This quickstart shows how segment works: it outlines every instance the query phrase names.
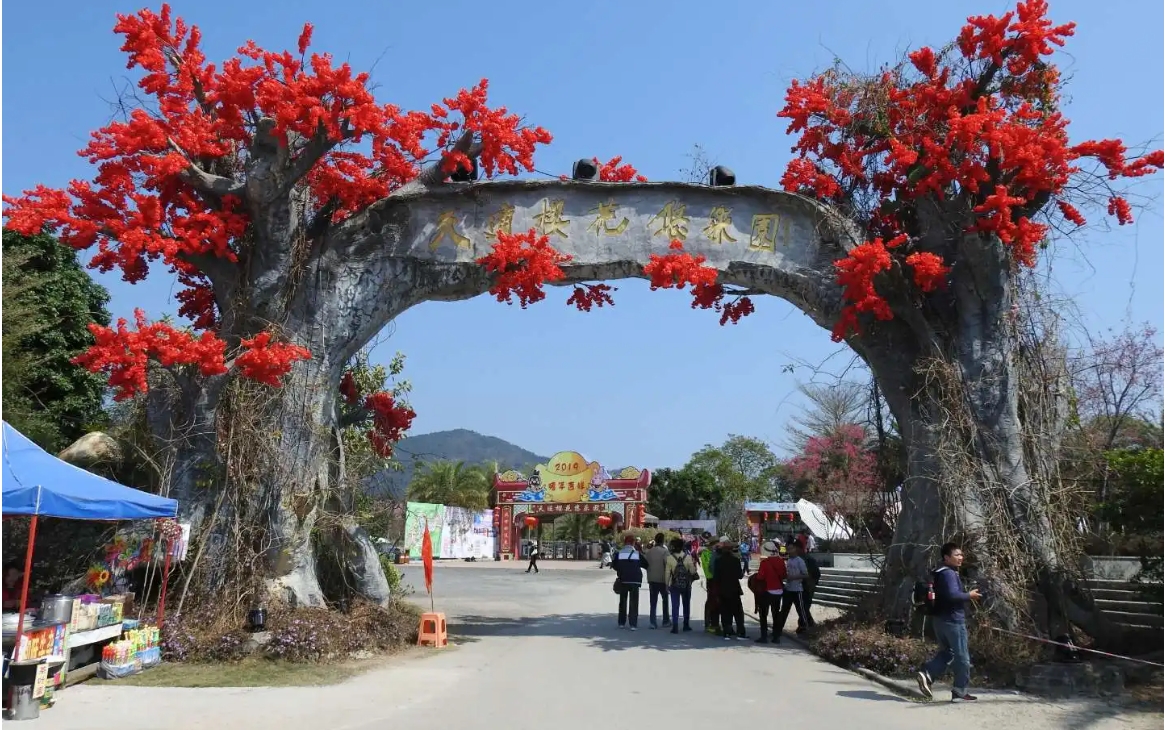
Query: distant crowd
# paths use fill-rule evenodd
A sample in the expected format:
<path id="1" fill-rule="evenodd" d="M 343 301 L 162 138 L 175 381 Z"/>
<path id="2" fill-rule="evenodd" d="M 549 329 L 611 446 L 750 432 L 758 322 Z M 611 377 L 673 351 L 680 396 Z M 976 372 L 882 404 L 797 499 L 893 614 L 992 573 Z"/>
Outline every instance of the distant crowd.
<path id="1" fill-rule="evenodd" d="M 641 584 L 647 581 L 649 588 L 649 622 L 651 628 L 658 628 L 657 605 L 661 601 L 661 625 L 675 633 L 690 630 L 692 586 L 704 582 L 705 594 L 703 624 L 707 632 L 721 635 L 726 641 L 747 639 L 742 598 L 748 590 L 752 595 L 761 630 L 756 642 L 780 644 L 782 631 L 793 608 L 798 618 L 797 632 L 802 633 L 815 625 L 809 608 L 820 576 L 819 566 L 806 554 L 810 536 L 800 535 L 782 544 L 772 539 L 761 544 L 761 560 L 757 571 L 751 576 L 749 543 L 734 543 L 727 535 L 715 539 L 707 532 L 687 545 L 680 539 L 673 539 L 667 547 L 663 533 L 658 533 L 647 551 L 634 536 L 626 536 L 623 546 L 614 551 L 608 543 L 602 543 L 601 566 L 609 565 L 617 573 L 613 588 L 618 597 L 618 628 L 638 629 Z M 743 590 L 742 579 L 747 576 L 747 591 Z"/>

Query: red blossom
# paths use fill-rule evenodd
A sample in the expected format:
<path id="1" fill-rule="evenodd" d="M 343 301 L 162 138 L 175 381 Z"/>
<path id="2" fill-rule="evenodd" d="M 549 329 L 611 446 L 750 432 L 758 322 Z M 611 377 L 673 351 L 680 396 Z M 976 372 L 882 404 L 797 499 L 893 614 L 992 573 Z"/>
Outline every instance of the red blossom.
<path id="1" fill-rule="evenodd" d="M 854 424 L 843 424 L 827 435 L 809 437 L 799 454 L 784 463 L 789 477 L 806 485 L 817 500 L 825 504 L 829 512 L 853 519 L 860 518 L 871 510 L 880 488 L 880 481 L 877 458 L 866 446 L 866 435 L 863 428 Z"/>
<path id="2" fill-rule="evenodd" d="M 241 376 L 272 387 L 279 387 L 281 378 L 291 370 L 292 362 L 311 359 L 311 353 L 305 348 L 287 343 L 273 342 L 271 332 L 262 332 L 255 337 L 241 340 L 242 352 L 236 357 L 235 364 Z"/>
<path id="3" fill-rule="evenodd" d="M 310 53 L 313 25 L 305 24 L 297 40 L 296 53 L 268 51 L 249 40 L 220 65 L 209 64 L 201 48 L 201 31 L 177 17 L 165 3 L 160 10 L 118 16 L 114 31 L 122 37 L 129 68 L 139 72 L 138 88 L 153 103 L 97 130 L 80 154 L 97 168 L 92 182 L 73 181 L 64 191 L 38 186 L 18 197 L 4 196 L 6 227 L 30 236 L 48 229 L 76 250 L 96 249 L 89 265 L 101 271 L 119 270 L 126 281 L 136 282 L 147 276 L 150 262 L 159 261 L 180 277 L 179 312 L 206 332 L 197 340 L 165 325 L 139 319 L 139 330 L 103 330 L 94 348 L 79 360 L 92 369 L 107 371 L 121 398 L 145 388 L 145 361 L 166 351 L 168 340 L 197 342 L 199 346 L 170 360 L 180 364 L 198 364 L 206 373 L 221 370 L 225 345 L 214 332 L 220 326 L 214 294 L 200 262 L 215 258 L 234 264 L 252 243 L 249 212 L 236 197 L 210 195 L 193 186 L 192 160 L 206 173 L 236 178 L 265 117 L 275 123 L 269 133 L 295 159 L 309 153 L 299 141 L 323 136 L 336 146 L 308 169 L 302 181 L 315 212 L 331 200 L 335 219 L 346 218 L 415 178 L 424 159 L 439 151 L 448 170 L 469 160 L 451 150 L 457 137 L 473 131 L 481 145 L 480 163 L 487 175 L 532 171 L 535 148 L 552 140 L 543 128 L 523 126 L 520 116 L 487 105 L 487 80 L 423 111 L 406 111 L 373 98 L 369 73 L 359 73 L 325 53 Z M 249 343 L 238 359 L 241 375 L 273 384 L 295 359 L 308 356 L 301 348 L 273 343 L 261 334 Z M 205 361 L 191 362 L 195 352 Z"/>
<path id="4" fill-rule="evenodd" d="M 889 70 L 869 82 L 857 83 L 834 70 L 790 85 L 780 117 L 789 120 L 788 132 L 798 135 L 792 160 L 782 179 L 783 188 L 835 203 L 846 189 L 873 200 L 868 222 L 872 241 L 837 263 L 847 305 L 833 333 L 838 338 L 858 329 L 860 312 L 870 312 L 881 320 L 893 316 L 871 278 L 891 268 L 892 252 L 877 250 L 881 238 L 888 240 L 909 228 L 910 221 L 900 218 L 915 198 L 961 194 L 976 214 L 969 228 L 1006 245 L 1019 265 L 1033 266 L 1048 227 L 1034 220 L 1035 210 L 1051 200 L 1074 225 L 1085 225 L 1083 215 L 1063 198 L 1083 159 L 1094 159 L 1111 179 L 1143 176 L 1164 168 L 1162 150 L 1134 158 L 1118 139 L 1069 144 L 1067 121 L 1056 108 L 1060 75 L 1047 58 L 1074 33 L 1074 24 L 1055 26 L 1048 18 L 1045 0 L 1021 0 L 1013 12 L 1001 16 L 971 16 L 957 38 L 956 53 L 925 48 L 909 53 L 909 64 Z M 912 283 L 923 290 L 943 280 L 937 262 L 906 249 L 895 255 L 914 258 Z M 1110 199 L 1107 212 L 1123 224 L 1131 222 L 1130 205 L 1120 196 Z M 876 118 L 873 103 L 881 104 Z"/>
<path id="5" fill-rule="evenodd" d="M 609 292 L 616 289 L 608 285 L 602 283 L 598 284 L 579 285 L 574 287 L 572 295 L 567 299 L 567 304 L 574 304 L 578 310 L 588 312 L 594 307 L 612 306 L 614 302 Z"/>
<path id="6" fill-rule="evenodd" d="M 225 358 L 225 343 L 207 331 L 198 337 L 163 322 L 148 323 L 144 312 L 136 308 L 134 313 L 136 329 L 130 329 L 123 317 L 117 321 L 116 330 L 91 323 L 88 328 L 95 338 L 95 344 L 84 353 L 74 358 L 73 362 L 92 372 L 107 374 L 110 386 L 115 389 L 114 399 L 119 401 L 128 399 L 147 390 L 147 367 L 151 358 L 166 367 L 183 366 L 196 366 L 202 375 L 209 376 L 225 373 L 227 369 Z"/>
<path id="7" fill-rule="evenodd" d="M 539 235 L 533 228 L 526 232 L 514 234 L 499 232 L 491 253 L 476 261 L 495 277 L 489 291 L 500 302 L 511 304 L 513 296 L 518 298 L 521 308 L 526 308 L 529 303 L 540 301 L 546 297 L 542 284 L 563 279 L 565 274 L 559 265 L 572 259 L 569 255 L 560 253 L 550 245 L 548 236 Z"/>
<path id="8" fill-rule="evenodd" d="M 599 159 L 594 157 L 592 161 L 599 167 L 599 179 L 603 182 L 629 182 L 633 181 L 642 182 L 648 182 L 647 178 L 639 173 L 631 164 L 622 164 L 622 156 L 617 156 L 602 164 Z"/>
<path id="9" fill-rule="evenodd" d="M 670 252 L 664 255 L 650 254 L 650 262 L 642 269 L 649 279 L 651 291 L 662 288 L 690 289 L 693 296 L 691 308 L 712 309 L 721 312 L 720 324 L 735 323 L 754 311 L 753 303 L 745 295 L 733 302 L 725 303 L 726 291 L 717 281 L 718 269 L 705 265 L 706 259 L 703 255 L 694 255 L 684 251 L 684 245 L 679 239 L 670 242 Z"/>
<path id="10" fill-rule="evenodd" d="M 356 405 L 359 399 L 359 391 L 352 372 L 345 372 L 340 382 L 339 391 L 346 403 L 350 405 Z"/>
<path id="11" fill-rule="evenodd" d="M 410 427 L 416 415 L 410 407 L 397 404 L 392 394 L 385 391 L 379 391 L 366 396 L 363 406 L 372 413 L 373 421 L 372 428 L 367 432 L 367 436 L 375 452 L 384 458 L 392 457 L 393 447 Z"/>
<path id="12" fill-rule="evenodd" d="M 922 292 L 931 292 L 943 286 L 950 269 L 939 255 L 929 252 L 916 252 L 906 257 L 906 262 L 913 270 L 914 283 Z"/>

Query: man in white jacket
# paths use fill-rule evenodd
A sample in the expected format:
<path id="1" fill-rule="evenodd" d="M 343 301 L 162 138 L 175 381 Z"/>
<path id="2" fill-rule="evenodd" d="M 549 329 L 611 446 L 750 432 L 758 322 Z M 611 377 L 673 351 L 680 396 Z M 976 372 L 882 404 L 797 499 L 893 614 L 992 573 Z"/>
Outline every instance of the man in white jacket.
<path id="1" fill-rule="evenodd" d="M 786 561 L 787 573 L 779 616 L 776 620 L 773 636 L 777 642 L 782 633 L 791 608 L 795 608 L 800 624 L 810 628 L 814 626 L 803 599 L 804 579 L 808 578 L 808 571 L 805 563 L 802 558 L 802 549 L 800 543 L 796 540 L 790 540 L 787 545 L 789 556 Z"/>

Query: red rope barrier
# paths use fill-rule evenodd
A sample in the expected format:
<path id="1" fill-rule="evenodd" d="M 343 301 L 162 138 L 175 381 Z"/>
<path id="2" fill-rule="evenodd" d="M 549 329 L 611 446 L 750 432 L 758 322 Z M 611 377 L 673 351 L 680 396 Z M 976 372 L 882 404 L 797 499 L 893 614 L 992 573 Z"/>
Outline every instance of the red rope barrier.
<path id="1" fill-rule="evenodd" d="M 1131 662 L 1163 668 L 1163 664 L 1110 653 L 1078 646 L 1069 647 L 1068 644 L 1034 636 L 1009 631 L 1001 628 L 993 627 L 993 630 L 1003 633 L 1040 642 L 1062 647 L 1072 648 L 1077 651 L 1087 652 L 1099 655 Z"/>

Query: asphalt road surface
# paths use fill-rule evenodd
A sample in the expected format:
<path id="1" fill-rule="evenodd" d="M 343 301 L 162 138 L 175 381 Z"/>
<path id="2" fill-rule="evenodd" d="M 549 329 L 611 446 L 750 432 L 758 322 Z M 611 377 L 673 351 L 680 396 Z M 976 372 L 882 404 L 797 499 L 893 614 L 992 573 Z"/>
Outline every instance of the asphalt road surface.
<path id="1" fill-rule="evenodd" d="M 694 632 L 676 635 L 646 628 L 647 591 L 642 593 L 642 629 L 636 632 L 617 629 L 611 571 L 548 561 L 538 574 L 523 574 L 524 563 L 439 564 L 435 571 L 435 603 L 448 617 L 453 644 L 446 649 L 421 651 L 338 685 L 324 687 L 219 689 L 112 687 L 93 682 L 60 693 L 57 705 L 27 728 L 216 729 L 449 730 L 536 730 L 591 730 L 598 726 L 712 728 L 797 727 L 809 730 L 850 727 L 878 730 L 993 729 L 1108 730 L 1164 727 L 1163 714 L 1130 712 L 1087 701 L 1048 703 L 1012 693 L 976 692 L 982 699 L 974 705 L 908 702 L 852 673 L 824 663 L 790 642 L 778 647 L 726 641 L 704 634 L 697 619 Z M 410 565 L 403 570 L 406 584 L 421 588 L 421 569 Z M 429 598 L 418 589 L 410 599 L 428 607 Z M 701 588 L 695 588 L 695 607 L 700 615 Z M 757 625 L 748 621 L 748 632 L 757 637 Z"/>

